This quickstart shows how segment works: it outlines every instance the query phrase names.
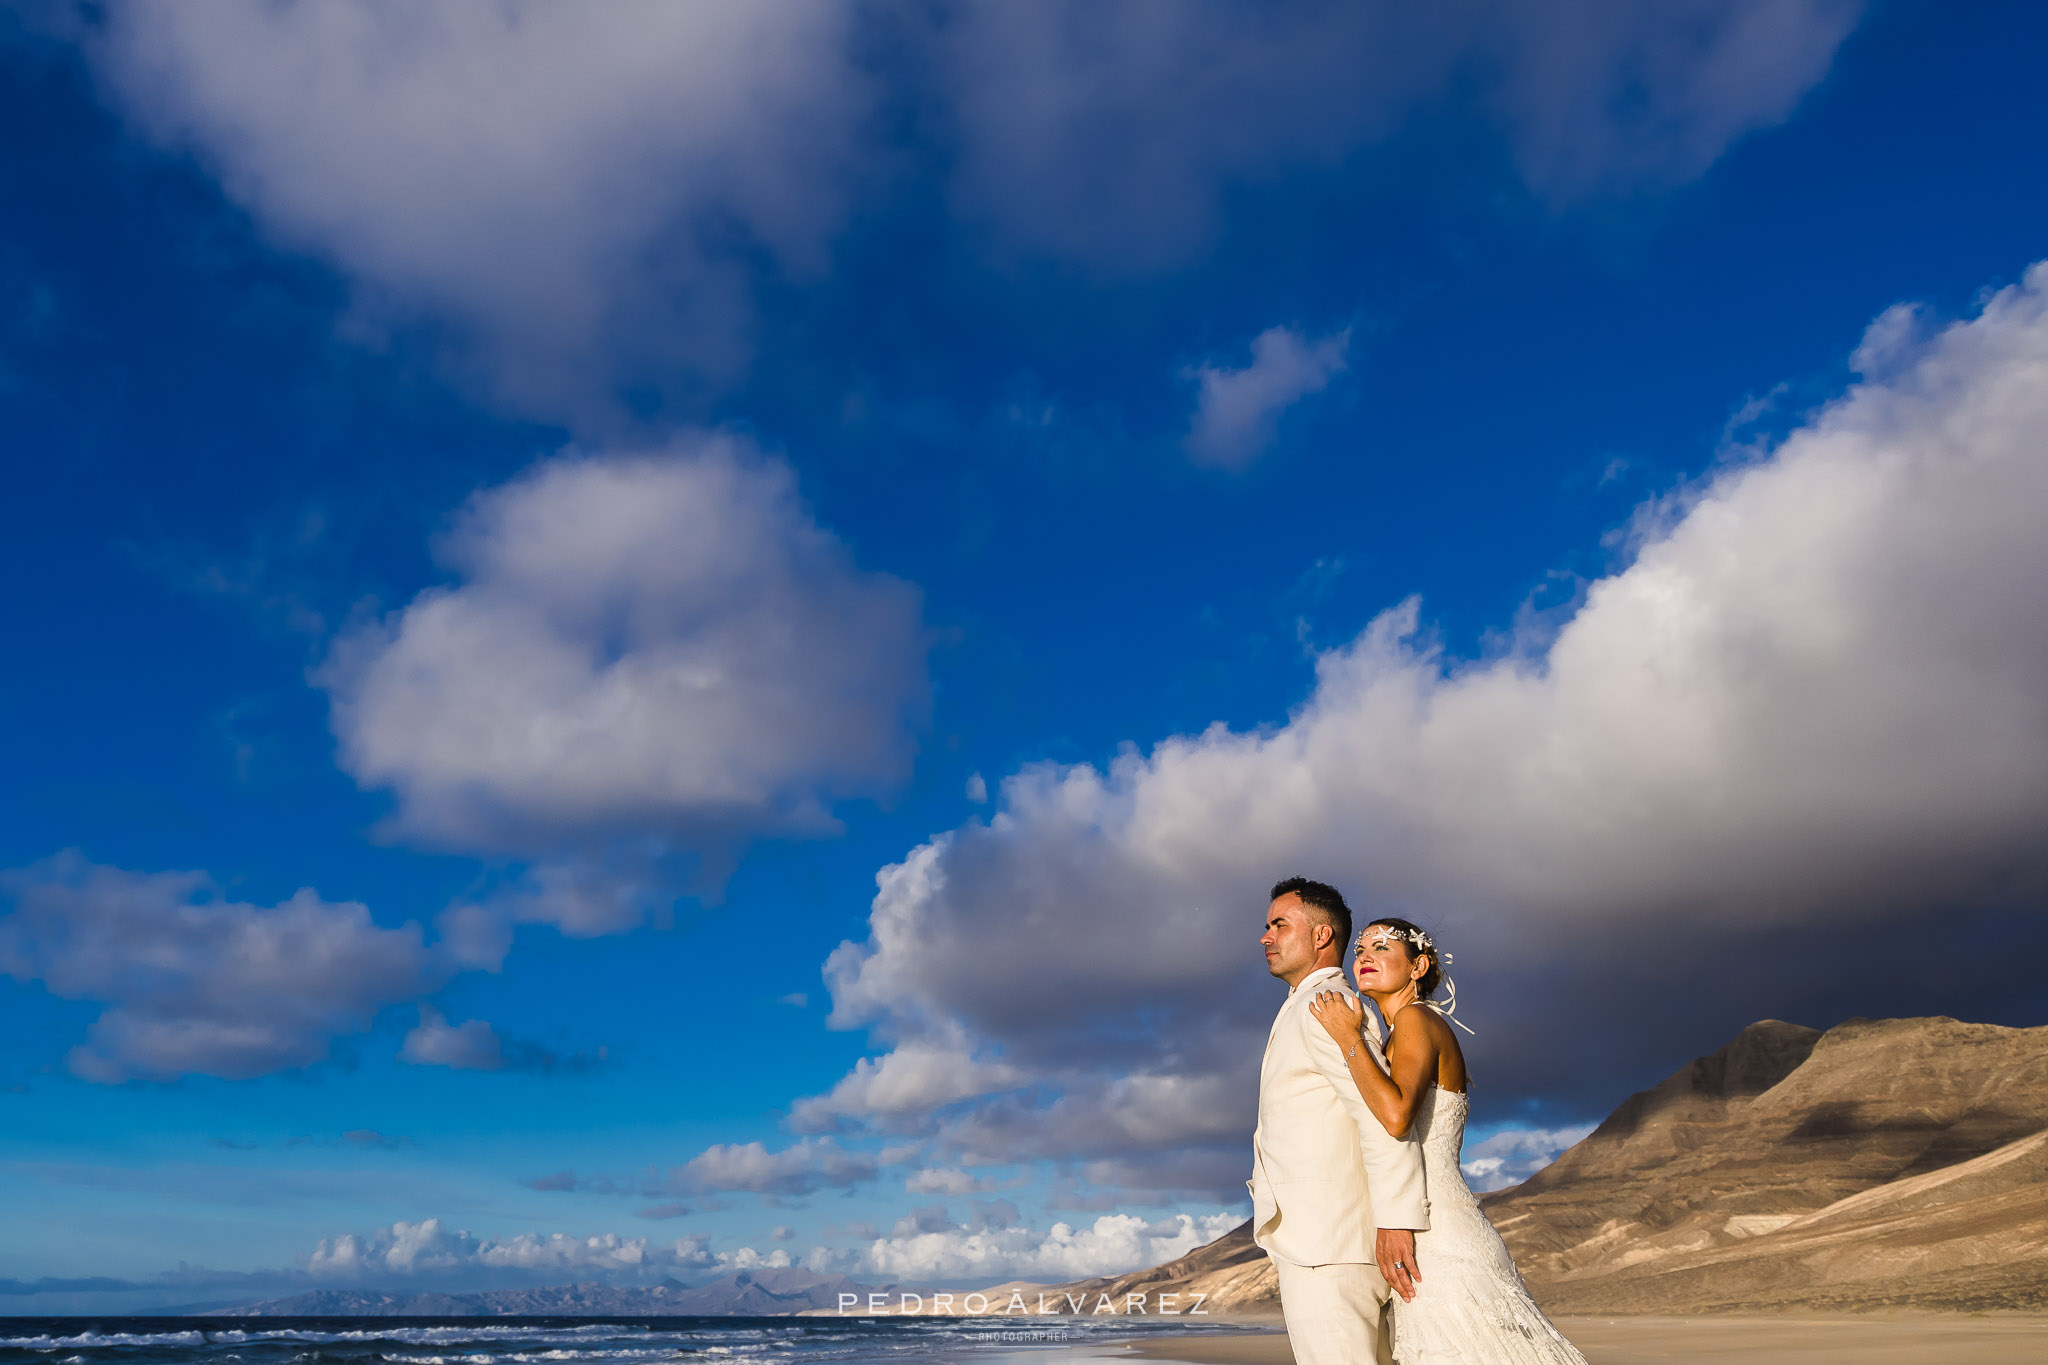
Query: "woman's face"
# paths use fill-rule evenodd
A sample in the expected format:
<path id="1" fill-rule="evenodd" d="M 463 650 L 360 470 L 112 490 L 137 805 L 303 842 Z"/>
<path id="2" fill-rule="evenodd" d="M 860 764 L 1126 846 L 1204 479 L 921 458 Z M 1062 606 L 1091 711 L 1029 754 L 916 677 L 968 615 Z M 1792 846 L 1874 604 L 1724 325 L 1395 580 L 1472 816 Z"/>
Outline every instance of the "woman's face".
<path id="1" fill-rule="evenodd" d="M 1383 926 L 1369 926 L 1359 938 L 1354 965 L 1354 974 L 1357 988 L 1364 993 L 1385 995 L 1399 991 L 1412 980 L 1426 973 L 1427 959 L 1414 956 L 1405 940 L 1390 936 Z"/>

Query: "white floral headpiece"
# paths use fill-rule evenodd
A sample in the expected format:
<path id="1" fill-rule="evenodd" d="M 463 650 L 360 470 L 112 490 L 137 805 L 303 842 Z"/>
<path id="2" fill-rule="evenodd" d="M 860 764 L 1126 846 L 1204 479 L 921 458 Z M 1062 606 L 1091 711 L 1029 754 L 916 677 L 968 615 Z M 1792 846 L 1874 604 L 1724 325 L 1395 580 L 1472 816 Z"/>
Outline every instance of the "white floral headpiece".
<path id="1" fill-rule="evenodd" d="M 1414 955 L 1427 954 L 1435 957 L 1440 970 L 1449 968 L 1452 959 L 1450 954 L 1439 952 L 1430 934 L 1420 928 L 1406 929 L 1376 921 L 1357 937 L 1356 946 L 1363 947 L 1373 943 L 1388 941 L 1401 942 L 1408 946 Z"/>
<path id="2" fill-rule="evenodd" d="M 1447 973 L 1453 959 L 1450 953 L 1438 951 L 1431 934 L 1419 928 L 1407 929 L 1381 922 L 1371 924 L 1358 936 L 1355 946 L 1359 948 L 1382 942 L 1400 942 L 1409 948 L 1411 955 L 1429 955 L 1435 958 L 1444 996 L 1443 1000 L 1423 999 L 1417 1002 L 1428 1006 L 1468 1033 L 1474 1032 L 1461 1021 L 1452 1018 L 1457 1004 L 1456 985 Z"/>

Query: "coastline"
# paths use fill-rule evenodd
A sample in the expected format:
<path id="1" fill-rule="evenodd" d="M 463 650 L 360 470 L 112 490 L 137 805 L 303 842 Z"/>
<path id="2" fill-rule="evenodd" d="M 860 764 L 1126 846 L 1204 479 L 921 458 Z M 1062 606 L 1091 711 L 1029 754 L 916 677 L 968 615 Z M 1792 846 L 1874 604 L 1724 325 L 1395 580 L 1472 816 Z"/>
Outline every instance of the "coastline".
<path id="1" fill-rule="evenodd" d="M 1848 1315 L 1742 1315 L 1679 1317 L 1557 1318 L 1558 1327 L 1585 1353 L 1591 1365 L 1671 1365 L 1675 1362 L 1739 1362 L 1743 1365 L 2025 1365 L 2048 1358 L 2048 1314 L 2034 1312 L 1953 1314 L 1900 1312 Z M 1272 1319 L 1272 1330 L 1229 1335 L 1159 1336 L 1123 1343 L 1072 1360 L 1134 1359 L 1196 1365 L 1293 1365 L 1285 1331 Z"/>

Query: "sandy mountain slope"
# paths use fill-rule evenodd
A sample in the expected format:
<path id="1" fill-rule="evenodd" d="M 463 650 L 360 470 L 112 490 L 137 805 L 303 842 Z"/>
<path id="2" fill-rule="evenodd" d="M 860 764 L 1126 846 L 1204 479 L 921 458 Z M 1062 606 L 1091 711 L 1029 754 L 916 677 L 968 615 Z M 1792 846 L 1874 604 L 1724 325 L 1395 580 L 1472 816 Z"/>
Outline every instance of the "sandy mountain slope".
<path id="1" fill-rule="evenodd" d="M 1219 1239 L 1160 1266 L 1113 1277 L 1101 1277 L 1059 1285 L 1007 1284 L 984 1290 L 993 1312 L 1001 1313 L 1016 1288 L 1030 1311 L 1036 1312 L 1041 1302 L 1049 1313 L 1084 1316 L 1106 1313 L 1155 1316 L 1194 1313 L 1212 1316 L 1266 1316 L 1278 1313 L 1277 1275 L 1265 1253 L 1252 1242 L 1249 1219 Z"/>
<path id="2" fill-rule="evenodd" d="M 1668 1313 L 1718 1309 L 1855 1310 L 1890 1306 L 1969 1310 L 2048 1307 L 2048 1028 L 2019 1030 L 1927 1018 L 1846 1023 L 1825 1033 L 1776 1020 L 1751 1025 L 1722 1049 L 1624 1102 L 1599 1128 L 1534 1178 L 1482 1201 L 1544 1306 L 1557 1313 Z M 1208 1293 L 1204 1306 L 1222 1315 L 1277 1311 L 1277 1280 L 1246 1225 L 1177 1261 L 1129 1275 L 1048 1288 L 1050 1304 L 1087 1313 L 1131 1293 Z"/>
<path id="3" fill-rule="evenodd" d="M 2016 1030 L 1936 1018 L 1849 1022 L 1823 1034 L 1773 1020 L 1750 1026 L 1726 1047 L 1624 1103 L 1590 1136 L 1524 1184 L 1486 1197 L 1486 1207 L 1545 1306 L 1566 1313 L 1690 1311 L 1709 1308 L 2039 1307 L 2048 1296 L 2048 1028 Z"/>
<path id="4" fill-rule="evenodd" d="M 1059 1287 L 1053 1300 L 1069 1311 L 1077 1301 L 1080 1313 L 1090 1313 L 1100 1309 L 1104 1296 L 1116 1311 L 1132 1304 L 1129 1295 L 1143 1295 L 1137 1302 L 1148 1313 L 1157 1313 L 1164 1296 L 1177 1296 L 1172 1311 L 1228 1315 L 1278 1312 L 1277 1275 L 1265 1253 L 1253 1243 L 1249 1219 L 1219 1239 L 1161 1266 L 1120 1276 L 1090 1279 Z"/>

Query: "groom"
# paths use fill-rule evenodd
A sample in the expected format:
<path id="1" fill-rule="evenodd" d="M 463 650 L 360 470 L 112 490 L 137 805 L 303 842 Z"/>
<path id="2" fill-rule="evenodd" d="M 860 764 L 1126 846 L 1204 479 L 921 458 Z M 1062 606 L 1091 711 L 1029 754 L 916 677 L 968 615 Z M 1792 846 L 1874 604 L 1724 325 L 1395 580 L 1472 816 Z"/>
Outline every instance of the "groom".
<path id="1" fill-rule="evenodd" d="M 1299 1365 L 1390 1361 L 1384 1317 L 1390 1291 L 1412 1298 L 1419 1275 L 1413 1232 L 1429 1227 L 1422 1156 L 1415 1142 L 1393 1138 L 1367 1108 L 1348 1069 L 1344 1052 L 1306 1007 L 1319 990 L 1350 992 L 1340 970 L 1351 936 L 1351 914 L 1338 890 L 1328 885 L 1296 876 L 1273 887 L 1262 939 L 1269 971 L 1291 987 L 1269 1034 L 1261 1075 L 1257 1130 L 1254 1135 L 1253 1235 L 1277 1267 L 1282 1306 L 1292 1350 Z M 1360 1045 L 1382 1056 L 1370 1028 Z"/>

